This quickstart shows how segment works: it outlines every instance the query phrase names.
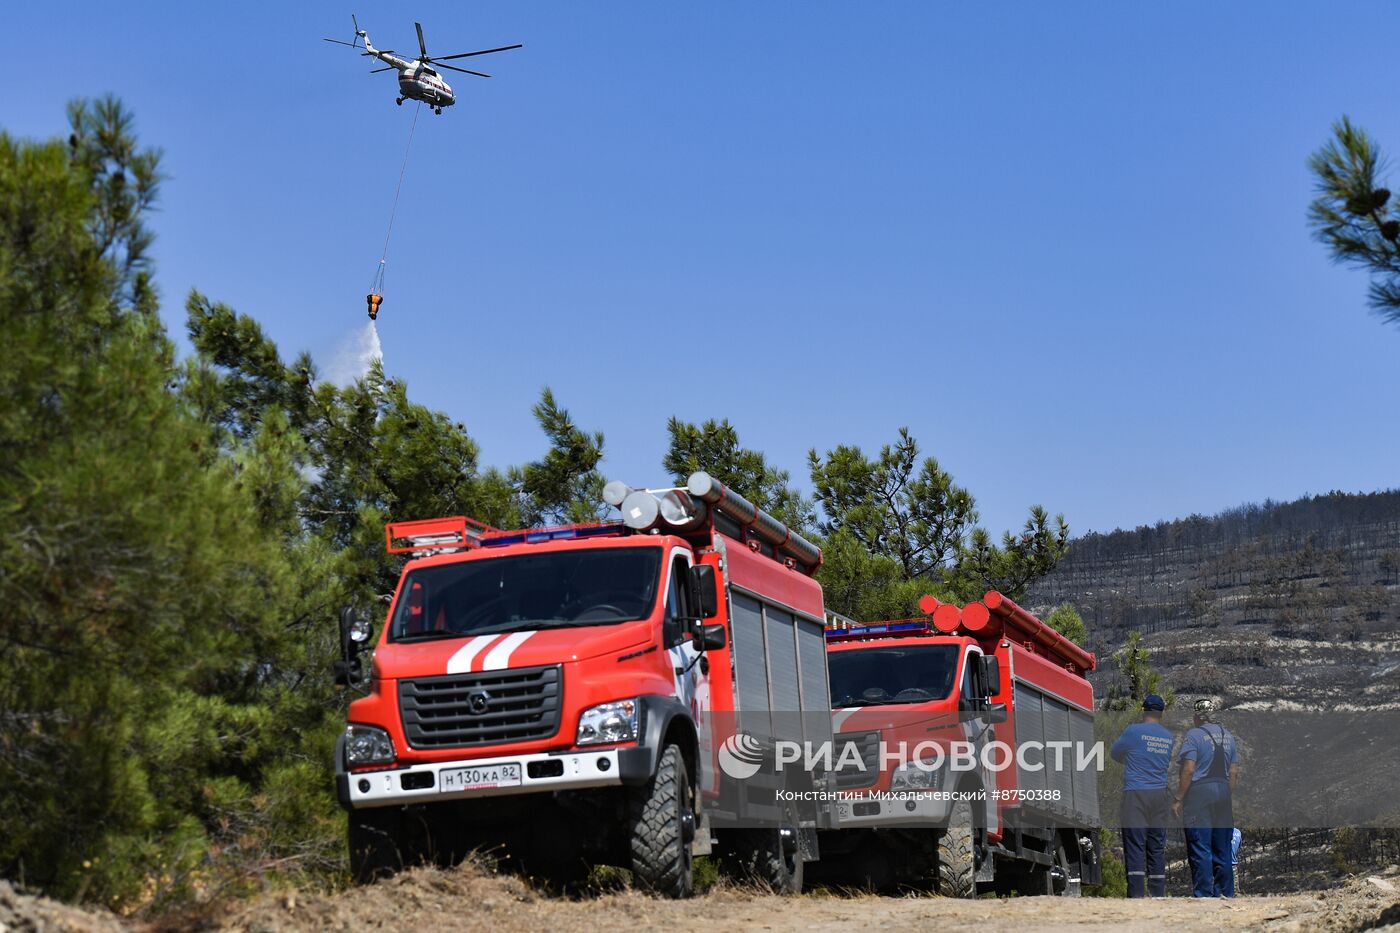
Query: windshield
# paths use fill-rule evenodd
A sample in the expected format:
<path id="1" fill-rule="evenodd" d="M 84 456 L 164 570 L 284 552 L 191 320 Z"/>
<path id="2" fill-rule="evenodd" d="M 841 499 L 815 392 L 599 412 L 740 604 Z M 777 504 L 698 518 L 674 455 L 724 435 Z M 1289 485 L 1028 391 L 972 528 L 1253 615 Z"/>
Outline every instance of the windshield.
<path id="1" fill-rule="evenodd" d="M 632 547 L 548 552 L 474 560 L 411 571 L 404 581 L 391 624 L 391 640 L 399 641 L 447 638 L 545 628 L 611 624 L 644 618 L 651 613 L 659 583 L 661 552 L 659 547 Z"/>
<path id="2" fill-rule="evenodd" d="M 957 645 L 908 645 L 833 651 L 827 656 L 833 708 L 868 705 L 915 703 L 944 699 L 950 695 L 957 670 L 959 650 Z"/>

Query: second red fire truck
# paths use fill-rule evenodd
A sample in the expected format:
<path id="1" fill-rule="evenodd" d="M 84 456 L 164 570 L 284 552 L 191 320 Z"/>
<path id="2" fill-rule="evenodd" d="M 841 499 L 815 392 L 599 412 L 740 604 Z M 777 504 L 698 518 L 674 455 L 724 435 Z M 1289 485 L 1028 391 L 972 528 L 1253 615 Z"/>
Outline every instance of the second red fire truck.
<path id="1" fill-rule="evenodd" d="M 827 632 L 834 727 L 838 746 L 855 746 L 864 768 L 840 768 L 834 776 L 841 790 L 838 831 L 821 833 L 822 880 L 889 888 L 905 885 L 932 886 L 948 896 L 971 897 L 983 892 L 1078 895 L 1082 884 L 1099 883 L 1097 774 L 1102 752 L 1092 737 L 1093 694 L 1086 675 L 1095 665 L 1095 657 L 998 592 L 960 608 L 926 596 L 921 605 L 930 619 L 834 628 Z"/>

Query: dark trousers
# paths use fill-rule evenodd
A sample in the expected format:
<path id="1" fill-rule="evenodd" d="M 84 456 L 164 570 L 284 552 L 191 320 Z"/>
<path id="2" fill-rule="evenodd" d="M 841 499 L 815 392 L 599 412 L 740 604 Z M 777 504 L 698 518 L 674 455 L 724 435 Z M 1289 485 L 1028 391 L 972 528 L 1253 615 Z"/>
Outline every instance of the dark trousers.
<path id="1" fill-rule="evenodd" d="M 1120 813 L 1127 880 L 1128 897 L 1133 898 L 1165 896 L 1165 845 L 1168 808 L 1167 789 L 1156 790 L 1124 790 Z"/>
<path id="2" fill-rule="evenodd" d="M 1182 804 L 1188 855 L 1193 881 L 1193 894 L 1197 897 L 1233 897 L 1235 893 L 1232 860 L 1232 839 L 1234 822 L 1230 790 L 1227 781 L 1207 779 L 1192 784 Z"/>

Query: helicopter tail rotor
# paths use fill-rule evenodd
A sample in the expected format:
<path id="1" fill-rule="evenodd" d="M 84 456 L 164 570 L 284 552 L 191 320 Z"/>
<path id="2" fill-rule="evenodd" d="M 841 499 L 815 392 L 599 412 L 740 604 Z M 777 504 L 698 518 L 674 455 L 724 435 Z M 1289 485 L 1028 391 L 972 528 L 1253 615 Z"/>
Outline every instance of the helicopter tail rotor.
<path id="1" fill-rule="evenodd" d="M 352 12 L 352 22 L 354 33 L 350 43 L 340 39 L 330 38 L 325 38 L 322 40 L 348 46 L 352 48 L 357 48 L 361 47 L 362 41 L 367 39 L 367 35 L 365 31 L 359 28 L 357 19 Z"/>

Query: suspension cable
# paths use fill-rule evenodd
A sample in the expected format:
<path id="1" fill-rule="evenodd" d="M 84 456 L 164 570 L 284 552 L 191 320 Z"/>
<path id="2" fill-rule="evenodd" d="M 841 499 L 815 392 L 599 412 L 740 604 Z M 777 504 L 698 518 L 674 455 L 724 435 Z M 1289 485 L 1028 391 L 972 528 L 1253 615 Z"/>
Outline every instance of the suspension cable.
<path id="1" fill-rule="evenodd" d="M 382 253 L 372 280 L 370 290 L 371 294 L 382 295 L 388 251 L 401 190 L 409 158 L 417 121 L 422 105 L 421 100 L 416 106 L 392 203 L 390 216 Z"/>

